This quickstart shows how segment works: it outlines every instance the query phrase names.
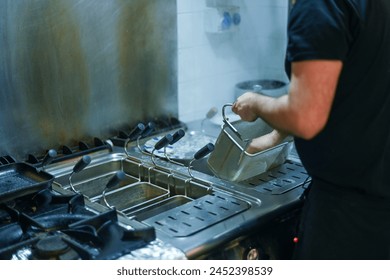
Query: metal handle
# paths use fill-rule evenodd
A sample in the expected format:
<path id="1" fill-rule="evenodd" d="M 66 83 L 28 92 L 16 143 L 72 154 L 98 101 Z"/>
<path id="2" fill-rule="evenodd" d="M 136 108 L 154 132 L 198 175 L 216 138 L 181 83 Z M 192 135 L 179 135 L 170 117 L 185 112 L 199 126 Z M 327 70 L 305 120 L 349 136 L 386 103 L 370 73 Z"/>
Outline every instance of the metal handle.
<path id="1" fill-rule="evenodd" d="M 154 158 L 154 152 L 155 150 L 159 150 L 167 146 L 171 142 L 173 141 L 173 136 L 171 134 L 167 134 L 158 141 L 155 145 L 153 151 L 152 149 L 151 157 L 151 161 L 152 161 L 155 166 L 156 164 Z"/>
<path id="2" fill-rule="evenodd" d="M 185 133 L 186 132 L 182 129 L 179 129 L 179 130 L 175 132 L 172 136 L 173 136 L 171 141 L 168 143 L 171 145 L 175 144 L 179 140 L 184 137 Z"/>
<path id="3" fill-rule="evenodd" d="M 46 165 L 48 165 L 54 160 L 57 155 L 57 151 L 53 149 L 50 149 L 44 157 L 42 161 L 42 170 L 44 170 Z"/>
<path id="4" fill-rule="evenodd" d="M 170 134 L 168 134 L 164 136 L 155 144 L 154 148 L 155 150 L 159 150 L 170 144 L 173 140 L 173 136 Z"/>
<path id="5" fill-rule="evenodd" d="M 142 134 L 145 129 L 145 125 L 142 123 L 138 123 L 136 127 L 129 133 L 128 137 L 131 141 L 135 139 L 141 134 Z"/>
<path id="6" fill-rule="evenodd" d="M 206 156 L 213 151 L 215 147 L 214 144 L 210 143 L 208 143 L 194 154 L 194 157 L 190 162 L 188 166 L 188 172 L 191 177 L 191 178 L 195 178 L 191 172 L 192 164 L 195 160 L 198 160 Z"/>
<path id="7" fill-rule="evenodd" d="M 77 173 L 83 170 L 86 166 L 90 164 L 91 160 L 91 157 L 88 155 L 84 155 L 76 164 L 73 168 L 73 172 L 76 173 Z"/>
<path id="8" fill-rule="evenodd" d="M 242 140 L 244 141 L 244 140 L 241 135 L 238 131 L 232 124 L 226 116 L 225 111 L 226 107 L 231 107 L 235 104 L 231 103 L 226 103 L 228 104 L 223 105 L 222 110 L 222 115 L 224 124 L 228 126 L 233 132 L 235 134 Z"/>
<path id="9" fill-rule="evenodd" d="M 142 132 L 137 138 L 137 146 L 140 152 L 144 154 L 146 154 L 140 145 L 140 139 L 143 138 L 147 137 L 149 135 L 154 131 L 155 127 L 156 126 L 154 122 L 149 122 L 145 127 L 145 128 Z"/>
<path id="10" fill-rule="evenodd" d="M 126 141 L 125 140 L 124 148 L 125 152 L 128 157 L 130 157 L 130 154 L 127 148 L 128 144 L 136 138 L 136 144 L 138 148 L 141 153 L 145 153 L 144 152 L 140 145 L 140 139 L 149 135 L 154 130 L 155 126 L 154 122 L 150 122 L 146 125 L 142 124 L 143 123 L 138 123 L 136 127 L 130 132 Z"/>
<path id="11" fill-rule="evenodd" d="M 172 140 L 169 143 L 169 145 L 173 145 L 174 144 L 184 137 L 185 133 L 186 132 L 182 129 L 177 130 L 172 136 Z M 164 149 L 164 155 L 167 160 L 172 163 L 177 164 L 181 166 L 185 166 L 183 164 L 175 161 L 171 159 L 168 155 L 166 150 L 167 148 L 167 146 L 165 146 Z"/>
<path id="12" fill-rule="evenodd" d="M 198 160 L 204 157 L 210 153 L 214 150 L 214 144 L 210 143 L 207 144 L 194 154 L 194 159 L 197 160 Z"/>
<path id="13" fill-rule="evenodd" d="M 72 178 L 73 174 L 77 173 L 83 170 L 86 166 L 90 164 L 91 160 L 91 157 L 87 155 L 84 155 L 76 164 L 73 168 L 73 170 L 69 177 L 69 182 L 70 188 L 76 193 L 80 193 L 74 187 L 73 183 L 72 182 Z"/>
<path id="14" fill-rule="evenodd" d="M 142 132 L 140 136 L 142 137 L 146 137 L 150 135 L 154 130 L 156 125 L 155 124 L 154 122 L 149 122 L 145 127 L 145 128 Z"/>
<path id="15" fill-rule="evenodd" d="M 114 206 L 110 205 L 106 199 L 106 191 L 109 189 L 114 187 L 120 183 L 126 176 L 126 174 L 122 171 L 118 171 L 109 181 L 103 191 L 102 196 L 103 200 L 107 207 L 114 209 Z"/>
<path id="16" fill-rule="evenodd" d="M 235 104 L 229 103 L 228 103 L 224 105 L 222 111 L 223 121 L 232 131 L 241 141 L 243 141 L 244 146 L 242 149 L 241 154 L 239 160 L 239 164 L 240 164 L 242 160 L 246 150 L 251 141 L 251 139 L 244 139 L 240 133 L 238 131 L 229 121 L 225 114 L 225 108 L 229 106 L 233 106 Z"/>
<path id="17" fill-rule="evenodd" d="M 128 144 L 136 138 L 141 136 L 145 129 L 145 125 L 141 123 L 138 123 L 136 127 L 131 131 L 127 137 L 127 138 L 124 144 L 124 148 L 125 152 L 128 157 L 130 156 L 128 151 L 127 148 Z M 138 139 L 137 142 L 138 144 Z"/>

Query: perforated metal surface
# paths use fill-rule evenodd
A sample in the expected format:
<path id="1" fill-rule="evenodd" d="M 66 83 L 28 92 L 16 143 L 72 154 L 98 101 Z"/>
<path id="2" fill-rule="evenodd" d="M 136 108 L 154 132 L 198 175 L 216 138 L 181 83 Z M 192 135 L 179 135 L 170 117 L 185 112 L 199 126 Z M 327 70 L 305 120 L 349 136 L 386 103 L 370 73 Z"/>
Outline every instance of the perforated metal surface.
<path id="1" fill-rule="evenodd" d="M 157 229 L 165 232 L 172 236 L 179 237 L 188 236 L 222 221 L 234 215 L 244 211 L 250 208 L 250 203 L 219 193 L 207 195 L 198 199 L 145 220 L 146 223 L 156 228 Z"/>
<path id="2" fill-rule="evenodd" d="M 269 194 L 274 195 L 279 195 L 285 193 L 294 189 L 308 182 L 309 182 L 310 178 L 304 167 L 299 163 L 288 161 L 280 166 L 260 175 L 247 180 L 241 183 L 245 186 L 261 193 Z"/>

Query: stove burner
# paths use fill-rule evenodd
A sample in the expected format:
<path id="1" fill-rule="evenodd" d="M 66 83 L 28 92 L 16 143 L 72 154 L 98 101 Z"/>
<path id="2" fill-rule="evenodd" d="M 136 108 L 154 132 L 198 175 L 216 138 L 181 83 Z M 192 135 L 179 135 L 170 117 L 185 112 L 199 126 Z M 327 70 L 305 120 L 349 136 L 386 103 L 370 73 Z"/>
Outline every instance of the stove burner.
<path id="1" fill-rule="evenodd" d="M 45 191 L 21 197 L 7 203 L 0 204 L 0 259 L 116 259 L 128 254 L 133 250 L 146 246 L 151 241 L 155 239 L 155 233 L 154 228 L 146 227 L 140 230 L 127 230 L 119 224 L 117 214 L 115 209 L 103 213 L 97 214 L 85 207 L 83 196 L 79 194 L 61 195 L 45 190 Z"/>
<path id="2" fill-rule="evenodd" d="M 58 259 L 59 256 L 65 253 L 70 249 L 68 245 L 64 242 L 60 236 L 47 236 L 42 239 L 38 241 L 35 247 L 40 258 L 45 259 Z"/>

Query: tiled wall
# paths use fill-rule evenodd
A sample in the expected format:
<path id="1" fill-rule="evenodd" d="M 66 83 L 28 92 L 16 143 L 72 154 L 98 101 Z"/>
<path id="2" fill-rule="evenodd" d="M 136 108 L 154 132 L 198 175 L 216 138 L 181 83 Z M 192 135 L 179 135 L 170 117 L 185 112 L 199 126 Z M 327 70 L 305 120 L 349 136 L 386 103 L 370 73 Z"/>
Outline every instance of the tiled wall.
<path id="1" fill-rule="evenodd" d="M 247 80 L 266 78 L 286 80 L 284 69 L 284 57 L 286 41 L 287 8 L 288 0 L 177 0 L 178 16 L 178 88 L 179 118 L 185 122 L 203 118 L 212 106 L 221 108 L 223 104 L 234 100 L 234 88 L 236 83 Z M 216 26 L 205 26 L 204 21 L 206 10 L 220 5 L 229 5 L 238 6 L 241 17 L 241 22 L 236 30 L 230 32 L 212 33 L 205 31 L 214 30 Z"/>

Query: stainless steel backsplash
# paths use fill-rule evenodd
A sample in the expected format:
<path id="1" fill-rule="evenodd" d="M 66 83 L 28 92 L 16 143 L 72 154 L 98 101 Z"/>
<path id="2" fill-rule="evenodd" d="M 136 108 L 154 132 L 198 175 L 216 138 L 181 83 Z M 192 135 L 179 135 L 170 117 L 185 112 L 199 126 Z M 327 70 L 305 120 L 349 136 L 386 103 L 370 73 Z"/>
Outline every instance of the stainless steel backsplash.
<path id="1" fill-rule="evenodd" d="M 176 0 L 0 0 L 0 155 L 9 155 L 22 159 L 26 154 L 39 152 L 92 137 L 107 138 L 118 127 L 165 116 L 177 117 L 177 33 Z"/>

